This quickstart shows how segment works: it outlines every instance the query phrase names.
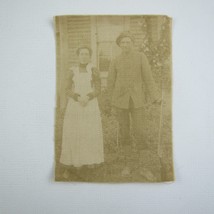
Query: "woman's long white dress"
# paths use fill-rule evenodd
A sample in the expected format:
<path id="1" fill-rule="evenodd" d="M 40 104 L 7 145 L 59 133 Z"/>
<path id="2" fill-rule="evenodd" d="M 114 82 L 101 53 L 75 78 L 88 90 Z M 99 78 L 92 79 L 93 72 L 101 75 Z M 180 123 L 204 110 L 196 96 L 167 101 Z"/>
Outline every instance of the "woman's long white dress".
<path id="1" fill-rule="evenodd" d="M 72 165 L 76 167 L 79 167 L 83 165 L 98 164 L 104 162 L 103 139 L 102 125 L 101 120 L 99 105 L 96 97 L 91 100 L 88 103 L 85 107 L 81 106 L 79 102 L 72 99 L 74 98 L 69 98 L 64 118 L 63 126 L 62 147 L 60 159 L 60 163 L 67 165 Z M 84 96 L 93 90 L 91 83 L 92 73 L 90 65 L 86 66 L 87 72 L 79 72 L 79 66 L 73 69 L 74 74 L 73 79 L 75 89 L 75 93 L 77 93 Z"/>

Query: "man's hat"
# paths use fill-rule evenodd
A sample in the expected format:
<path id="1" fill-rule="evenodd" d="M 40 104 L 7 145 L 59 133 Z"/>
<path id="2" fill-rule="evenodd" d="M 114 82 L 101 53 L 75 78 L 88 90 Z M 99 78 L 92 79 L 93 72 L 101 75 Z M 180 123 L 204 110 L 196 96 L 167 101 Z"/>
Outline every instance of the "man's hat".
<path id="1" fill-rule="evenodd" d="M 134 36 L 129 32 L 131 31 L 125 31 L 123 32 L 117 37 L 116 42 L 119 47 L 120 41 L 125 37 L 129 37 L 134 43 Z"/>

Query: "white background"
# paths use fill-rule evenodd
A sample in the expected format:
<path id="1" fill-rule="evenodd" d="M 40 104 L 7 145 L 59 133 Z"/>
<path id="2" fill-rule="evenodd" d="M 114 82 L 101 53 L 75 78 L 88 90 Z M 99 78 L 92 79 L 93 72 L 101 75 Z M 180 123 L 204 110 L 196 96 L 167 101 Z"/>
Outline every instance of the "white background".
<path id="1" fill-rule="evenodd" d="M 84 0 L 0 0 L 0 214 L 93 214 L 117 214 L 121 213 L 146 214 L 214 214 L 214 98 L 213 94 L 214 90 L 214 1 L 210 0 L 140 0 Z M 53 181 L 54 137 L 55 78 L 55 42 L 52 19 L 53 15 L 64 15 L 67 14 L 165 14 L 173 17 L 173 79 L 174 83 L 173 92 L 174 97 L 173 106 L 174 161 L 176 181 L 170 184 L 104 184 L 70 183 L 57 183 Z"/>

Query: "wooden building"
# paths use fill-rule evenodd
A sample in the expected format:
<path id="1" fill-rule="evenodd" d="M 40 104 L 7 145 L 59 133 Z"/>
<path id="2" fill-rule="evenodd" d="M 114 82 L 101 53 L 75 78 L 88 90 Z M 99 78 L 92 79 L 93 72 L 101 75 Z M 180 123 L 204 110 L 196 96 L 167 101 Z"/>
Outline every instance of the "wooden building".
<path id="1" fill-rule="evenodd" d="M 160 30 L 164 22 L 164 17 L 156 16 L 116 16 L 118 15 L 110 16 L 79 16 L 64 16 L 56 17 L 55 22 L 56 29 L 57 45 L 61 46 L 57 54 L 58 64 L 58 69 L 57 78 L 58 84 L 57 95 L 60 96 L 60 100 L 61 106 L 64 106 L 64 92 L 65 88 L 64 81 L 67 77 L 70 66 L 77 64 L 77 58 L 76 51 L 79 46 L 84 45 L 90 46 L 93 49 L 92 62 L 101 72 L 102 87 L 106 87 L 106 81 L 108 74 L 109 65 L 112 59 L 120 53 L 120 49 L 115 42 L 116 38 L 123 31 L 128 30 L 135 36 L 135 49 L 140 50 L 143 44 L 150 43 L 156 43 L 161 39 Z M 63 56 L 63 60 L 59 58 Z"/>

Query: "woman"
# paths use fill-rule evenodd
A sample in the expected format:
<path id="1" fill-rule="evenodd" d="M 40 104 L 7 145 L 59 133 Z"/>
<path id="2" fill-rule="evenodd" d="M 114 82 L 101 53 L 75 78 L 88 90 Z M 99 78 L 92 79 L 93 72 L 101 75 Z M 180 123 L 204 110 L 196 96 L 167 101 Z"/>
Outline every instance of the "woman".
<path id="1" fill-rule="evenodd" d="M 71 165 L 75 167 L 80 167 L 84 165 L 93 166 L 100 163 L 104 162 L 103 140 L 103 136 L 100 112 L 97 99 L 97 95 L 100 93 L 101 87 L 99 74 L 96 68 L 91 65 L 90 60 L 92 53 L 91 49 L 87 47 L 82 47 L 77 50 L 77 54 L 79 59 L 79 65 L 72 68 L 70 72 L 69 85 L 66 91 L 67 91 L 68 101 L 65 113 L 63 126 L 62 147 L 60 159 L 60 162 L 65 165 Z"/>

